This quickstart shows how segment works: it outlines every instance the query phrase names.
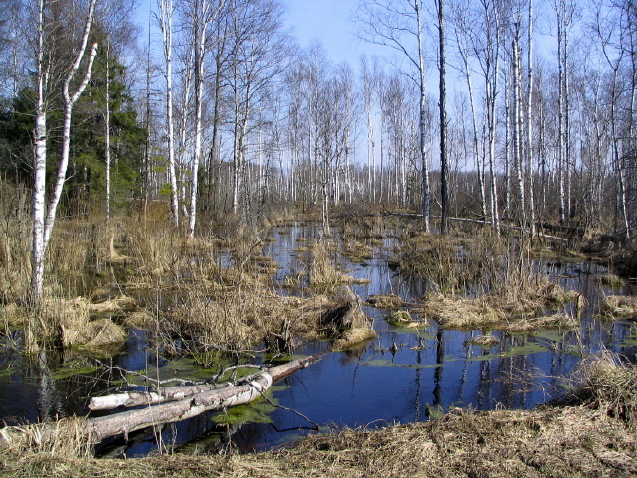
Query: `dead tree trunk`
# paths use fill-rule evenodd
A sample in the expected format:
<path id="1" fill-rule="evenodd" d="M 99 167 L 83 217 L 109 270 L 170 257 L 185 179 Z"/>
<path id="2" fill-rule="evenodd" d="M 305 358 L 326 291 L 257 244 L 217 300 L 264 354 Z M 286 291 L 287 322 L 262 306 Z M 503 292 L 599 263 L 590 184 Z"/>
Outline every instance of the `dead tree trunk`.
<path id="1" fill-rule="evenodd" d="M 123 434 L 125 438 L 131 432 L 155 425 L 175 422 L 194 417 L 206 411 L 217 410 L 251 402 L 260 396 L 275 382 L 322 359 L 325 354 L 318 354 L 307 358 L 294 361 L 262 371 L 238 385 L 212 388 L 197 392 L 185 398 L 156 405 L 95 418 L 90 418 L 78 424 L 79 430 L 91 443 L 98 443 L 108 437 Z M 56 430 L 60 429 L 60 422 L 20 426 L 0 428 L 0 446 L 17 444 L 28 445 L 34 440 L 36 446 L 55 438 Z M 183 396 L 194 391 L 192 387 L 183 387 Z M 174 398 L 179 398 L 179 394 L 173 394 Z"/>

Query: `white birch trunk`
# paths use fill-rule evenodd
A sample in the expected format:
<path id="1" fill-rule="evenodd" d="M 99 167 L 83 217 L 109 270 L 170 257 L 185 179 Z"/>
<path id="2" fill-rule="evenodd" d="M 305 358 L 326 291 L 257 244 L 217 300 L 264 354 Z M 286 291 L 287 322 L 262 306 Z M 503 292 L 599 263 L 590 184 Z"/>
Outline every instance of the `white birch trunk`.
<path id="1" fill-rule="evenodd" d="M 198 174 L 201 155 L 203 127 L 202 118 L 202 112 L 204 68 L 204 57 L 206 33 L 206 28 L 204 24 L 199 35 L 196 46 L 195 57 L 195 118 L 196 122 L 195 127 L 195 145 L 192 169 L 191 183 L 190 210 L 188 229 L 188 236 L 193 239 L 196 224 L 197 208 L 198 184 Z"/>
<path id="2" fill-rule="evenodd" d="M 490 46 L 489 47 L 489 61 L 494 63 L 487 68 L 486 82 L 487 94 L 487 115 L 488 129 L 489 151 L 489 160 L 491 195 L 490 201 L 491 207 L 492 224 L 497 233 L 500 234 L 500 223 L 498 203 L 497 182 L 495 163 L 496 156 L 495 152 L 496 120 L 496 102 L 498 89 L 499 61 L 499 44 L 500 40 L 499 35 L 499 14 L 497 8 L 494 11 L 493 25 L 492 26 L 487 10 L 487 22 L 490 28 L 494 30 L 489 37 Z"/>
<path id="3" fill-rule="evenodd" d="M 110 59 L 110 41 L 107 45 L 106 54 L 106 64 L 105 107 L 104 119 L 105 123 L 105 180 L 106 184 L 105 187 L 106 190 L 105 205 L 106 222 L 108 226 L 110 222 L 111 188 L 111 166 L 110 143 L 110 79 L 109 75 Z"/>
<path id="4" fill-rule="evenodd" d="M 66 178 L 70 151 L 70 133 L 73 107 L 88 85 L 91 77 L 92 69 L 92 65 L 97 52 L 97 43 L 93 43 L 83 79 L 75 92 L 71 93 L 70 88 L 70 84 L 78 71 L 85 54 L 92 25 L 94 8 L 97 0 L 91 0 L 88 16 L 85 27 L 81 46 L 71 69 L 64 82 L 63 89 L 64 111 L 63 136 L 62 150 L 58 166 L 57 176 L 54 190 L 49 205 L 44 234 L 44 248 L 46 249 L 50 240 L 57 210 Z"/>
<path id="5" fill-rule="evenodd" d="M 565 166 L 564 127 L 564 77 L 562 57 L 563 57 L 563 36 L 562 32 L 563 28 L 562 12 L 557 5 L 557 45 L 558 67 L 558 164 L 559 202 L 559 220 L 561 224 L 565 222 L 566 211 Z"/>
<path id="6" fill-rule="evenodd" d="M 528 67 L 527 78 L 528 87 L 527 94 L 527 113 L 526 117 L 527 141 L 527 148 L 526 153 L 529 177 L 528 198 L 530 229 L 531 236 L 534 236 L 536 232 L 535 223 L 535 205 L 533 183 L 534 174 L 533 173 L 533 130 L 532 115 L 533 93 L 533 0 L 529 0 L 528 13 L 528 42 L 527 69 Z"/>
<path id="7" fill-rule="evenodd" d="M 73 106 L 88 84 L 91 75 L 92 65 L 98 44 L 93 45 L 84 78 L 75 93 L 70 93 L 70 83 L 77 72 L 84 57 L 91 28 L 96 0 L 91 1 L 80 49 L 64 83 L 63 91 L 64 103 L 64 119 L 62 152 L 59 160 L 57 177 L 54 191 L 50 200 L 47 213 L 45 204 L 47 144 L 46 100 L 50 67 L 46 62 L 46 23 L 45 14 L 46 4 L 45 0 L 40 0 L 38 7 L 38 15 L 37 26 L 38 30 L 37 63 L 37 98 L 35 120 L 35 132 L 33 210 L 33 216 L 31 290 L 31 302 L 34 312 L 28 324 L 25 339 L 28 351 L 37 348 L 38 328 L 44 327 L 38 310 L 42 300 L 46 252 L 55 221 L 57 208 L 65 181 L 69 157 L 70 129 Z"/>
<path id="8" fill-rule="evenodd" d="M 40 0 L 38 14 L 37 79 L 37 100 L 35 114 L 34 178 L 32 210 L 33 223 L 31 261 L 31 304 L 34 312 L 30 316 L 25 332 L 25 343 L 28 353 L 37 350 L 38 325 L 42 325 L 39 318 L 39 309 L 42 301 L 44 274 L 44 258 L 45 250 L 44 241 L 45 219 L 46 210 L 45 205 L 47 146 L 47 110 L 46 99 L 49 75 L 49 66 L 45 62 L 45 22 L 44 18 L 45 0 Z"/>
<path id="9" fill-rule="evenodd" d="M 422 192 L 423 224 L 426 233 L 430 233 L 430 192 L 429 169 L 426 147 L 426 88 L 425 65 L 423 47 L 423 36 L 420 0 L 415 0 L 414 4 L 415 8 L 417 23 L 417 35 L 418 49 L 419 71 L 419 136 L 420 156 L 422 172 Z"/>
<path id="10" fill-rule="evenodd" d="M 175 162 L 174 122 L 173 111 L 173 99 L 172 62 L 173 40 L 173 17 L 174 9 L 172 0 L 159 0 L 158 5 L 160 16 L 159 21 L 162 34 L 163 46 L 165 62 L 166 98 L 167 136 L 168 142 L 168 166 L 170 189 L 170 202 L 172 219 L 175 227 L 179 227 L 179 205 L 177 180 Z"/>
<path id="11" fill-rule="evenodd" d="M 513 150 L 514 168 L 519 215 L 520 227 L 525 228 L 526 218 L 525 193 L 523 173 L 523 164 L 521 148 L 521 101 L 520 78 L 520 53 L 519 49 L 520 29 L 519 21 L 514 27 L 514 33 L 512 59 L 513 103 Z"/>

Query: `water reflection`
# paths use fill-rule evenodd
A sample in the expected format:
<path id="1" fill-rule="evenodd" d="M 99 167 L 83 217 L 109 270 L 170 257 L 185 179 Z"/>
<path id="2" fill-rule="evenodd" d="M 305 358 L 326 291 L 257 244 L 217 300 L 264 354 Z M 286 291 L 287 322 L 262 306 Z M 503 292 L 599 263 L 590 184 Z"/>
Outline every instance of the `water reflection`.
<path id="1" fill-rule="evenodd" d="M 573 264 L 537 261 L 537 265 L 563 286 L 580 291 L 586 298 L 581 329 L 576 331 L 544 331 L 531 334 L 515 334 L 493 331 L 499 343 L 488 349 L 471 343 L 480 332 L 440 330 L 434 323 L 426 330 L 404 330 L 392 327 L 384 319 L 388 312 L 367 307 L 363 310 L 372 318 L 378 337 L 359 350 L 330 354 L 322 361 L 287 378 L 273 396 L 282 406 L 295 410 L 321 426 L 374 427 L 427 419 L 439 409 L 446 411 L 455 406 L 486 410 L 498 407 L 529 408 L 562 394 L 563 380 L 586 355 L 606 349 L 623 354 L 633 362 L 637 352 L 637 334 L 632 322 L 604 322 L 595 316 L 601 296 L 612 292 L 599 284 L 598 275 L 607 272 L 604 268 L 589 262 Z M 53 380 L 51 371 L 65 361 L 50 355 L 28 363 L 8 354 L 0 355 L 0 364 L 14 369 L 0 378 L 0 416 L 35 421 L 51 416 L 83 412 L 83 401 L 88 395 L 105 389 L 108 380 L 94 375 Z M 273 423 L 249 423 L 229 428 L 216 426 L 213 412 L 167 427 L 160 434 L 165 447 L 189 442 L 187 449 L 200 454 L 230 443 L 240 451 L 262 450 L 288 442 L 307 432 L 308 422 L 297 414 L 279 407 L 269 416 Z M 360 265 L 341 257 L 342 267 L 355 277 L 369 279 L 370 284 L 353 286 L 363 299 L 375 294 L 397 294 L 407 301 L 419 298 L 426 292 L 423 282 L 402 277 L 387 266 L 387 250 L 393 240 L 386 240 L 373 248 L 373 257 Z M 264 254 L 269 255 L 280 265 L 275 280 L 282 282 L 288 274 L 295 274 L 303 268 L 301 248 L 319 235 L 317 228 L 295 225 L 273 231 L 274 240 L 265 247 Z M 132 330 L 124 351 L 113 358 L 113 364 L 128 370 L 144 371 L 163 364 L 149 345 L 147 332 Z M 143 455 L 157 447 L 154 434 L 139 435 L 139 442 L 124 449 L 128 456 Z M 296 353 L 310 355 L 326 350 L 329 344 L 311 341 Z"/>

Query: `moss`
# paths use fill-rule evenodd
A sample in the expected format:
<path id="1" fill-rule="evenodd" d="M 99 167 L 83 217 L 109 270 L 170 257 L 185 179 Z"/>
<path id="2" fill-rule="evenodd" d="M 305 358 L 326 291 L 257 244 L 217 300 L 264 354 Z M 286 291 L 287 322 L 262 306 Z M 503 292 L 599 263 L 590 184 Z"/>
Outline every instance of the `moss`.
<path id="1" fill-rule="evenodd" d="M 273 392 L 285 388 L 282 386 L 273 386 L 264 393 L 264 397 L 260 397 L 250 403 L 229 408 L 224 413 L 216 415 L 212 420 L 221 425 L 239 425 L 247 423 L 263 423 L 268 424 L 272 422 L 270 415 L 276 408 L 278 401 L 273 398 Z"/>

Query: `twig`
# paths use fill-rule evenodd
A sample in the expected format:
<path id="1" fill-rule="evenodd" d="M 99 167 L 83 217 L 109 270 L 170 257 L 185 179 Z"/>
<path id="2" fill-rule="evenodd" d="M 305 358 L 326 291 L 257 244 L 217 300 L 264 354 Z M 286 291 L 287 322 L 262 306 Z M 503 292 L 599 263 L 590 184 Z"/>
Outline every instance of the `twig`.
<path id="1" fill-rule="evenodd" d="M 261 395 L 271 406 L 285 410 L 293 413 L 299 416 L 304 419 L 313 426 L 310 429 L 318 431 L 319 429 L 319 425 L 311 420 L 305 415 L 298 411 L 275 403 L 269 398 L 265 395 L 263 391 L 258 390 Z M 252 384 L 249 385 L 254 388 Z M 299 426 L 295 428 L 300 428 Z"/>
<path id="2" fill-rule="evenodd" d="M 197 385 L 196 382 L 175 378 L 164 380 L 159 380 L 148 376 L 139 372 L 135 371 L 131 371 L 115 365 L 110 366 L 105 364 L 98 359 L 92 358 L 98 365 L 111 370 L 116 370 L 122 372 L 122 379 L 126 380 L 127 384 L 130 385 L 130 383 L 126 379 L 126 375 L 134 375 L 144 379 L 149 382 L 153 382 L 157 384 L 156 386 L 160 386 L 165 385 L 171 383 L 179 383 L 183 385 Z"/>

